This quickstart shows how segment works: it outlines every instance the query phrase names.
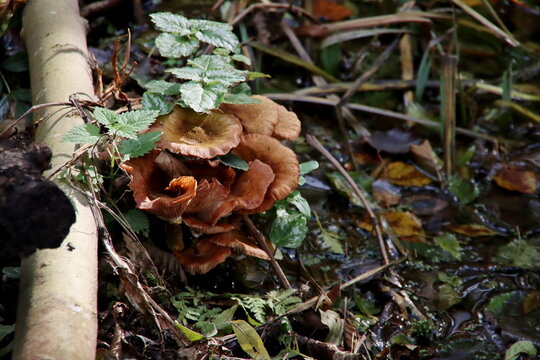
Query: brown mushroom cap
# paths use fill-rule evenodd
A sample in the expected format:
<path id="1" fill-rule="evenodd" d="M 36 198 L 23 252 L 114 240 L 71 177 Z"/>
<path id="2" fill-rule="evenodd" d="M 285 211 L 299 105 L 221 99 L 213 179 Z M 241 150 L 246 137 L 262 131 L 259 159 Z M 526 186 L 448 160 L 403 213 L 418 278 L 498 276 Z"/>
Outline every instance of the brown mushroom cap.
<path id="1" fill-rule="evenodd" d="M 195 196 L 197 187 L 197 182 L 195 178 L 191 176 L 183 176 L 173 179 L 160 168 L 155 161 L 160 151 L 154 150 L 145 156 L 132 159 L 121 165 L 132 178 L 129 186 L 133 191 L 137 208 L 145 210 L 159 217 L 171 222 L 177 222 L 181 220 L 182 214 Z"/>
<path id="2" fill-rule="evenodd" d="M 219 208 L 229 195 L 229 190 L 224 187 L 220 182 L 215 179 L 209 180 L 211 181 L 205 180 L 199 181 L 196 194 L 185 211 L 188 214 L 196 219 L 205 223 L 209 226 L 215 225 L 213 221 L 213 216 L 218 207 Z"/>
<path id="3" fill-rule="evenodd" d="M 244 160 L 249 162 L 257 159 L 271 167 L 275 175 L 274 181 L 269 186 L 263 202 L 258 207 L 253 209 L 239 211 L 243 213 L 256 213 L 268 210 L 273 206 L 276 201 L 284 198 L 292 192 L 297 187 L 300 173 L 298 161 L 294 152 L 280 143 L 279 141 L 269 136 L 258 134 L 244 135 L 242 141 L 232 152 Z"/>
<path id="4" fill-rule="evenodd" d="M 282 140 L 285 139 L 294 140 L 298 137 L 301 127 L 299 119 L 294 112 L 290 112 L 283 106 L 263 96 L 256 95 L 251 97 L 260 101 L 260 103 L 254 104 L 223 104 L 220 109 L 226 113 L 231 113 L 240 119 L 245 133 L 250 134 L 262 134 L 272 136 Z"/>
<path id="5" fill-rule="evenodd" d="M 179 154 L 207 159 L 220 155 L 227 154 L 230 150 L 238 145 L 242 131 L 242 127 L 240 122 L 235 116 L 216 111 L 206 114 L 197 113 L 189 109 L 186 109 L 176 105 L 170 114 L 158 118 L 157 124 L 148 130 L 157 130 L 159 129 L 163 131 L 161 138 L 157 145 L 159 148 L 166 149 Z"/>
<path id="6" fill-rule="evenodd" d="M 198 237 L 203 234 L 215 234 L 230 231 L 238 227 L 238 224 L 234 222 L 226 221 L 230 218 L 225 219 L 219 222 L 212 226 L 203 221 L 199 220 L 192 216 L 188 215 L 184 215 L 182 219 L 183 223 L 189 227 L 193 235 Z"/>
<path id="7" fill-rule="evenodd" d="M 195 248 L 196 249 L 190 248 L 178 254 L 175 254 L 179 261 L 183 266 L 187 272 L 194 274 L 202 274 L 206 273 L 219 264 L 225 261 L 232 253 L 231 248 L 227 247 L 222 247 L 211 242 L 210 236 L 197 241 Z"/>

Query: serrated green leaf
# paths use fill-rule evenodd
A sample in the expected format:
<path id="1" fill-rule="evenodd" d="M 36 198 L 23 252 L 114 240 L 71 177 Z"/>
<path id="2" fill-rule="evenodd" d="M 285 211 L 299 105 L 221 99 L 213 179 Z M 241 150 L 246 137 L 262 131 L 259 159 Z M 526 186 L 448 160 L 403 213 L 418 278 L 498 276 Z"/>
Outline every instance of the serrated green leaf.
<path id="1" fill-rule="evenodd" d="M 313 160 L 312 160 L 300 164 L 300 175 L 304 175 L 310 173 L 310 172 L 319 168 L 319 164 L 317 161 Z"/>
<path id="2" fill-rule="evenodd" d="M 251 65 L 251 60 L 247 56 L 240 54 L 235 54 L 231 56 L 232 60 L 236 61 L 241 62 L 247 65 Z"/>
<path id="3" fill-rule="evenodd" d="M 173 105 L 166 102 L 162 95 L 149 92 L 144 92 L 141 103 L 144 110 L 152 110 L 157 111 L 159 115 L 166 115 L 172 111 Z"/>
<path id="4" fill-rule="evenodd" d="M 235 320 L 231 322 L 231 323 L 239 344 L 242 348 L 248 355 L 254 359 L 259 360 L 269 360 L 271 359 L 266 349 L 262 340 L 253 327 L 249 325 L 246 321 L 242 320 Z"/>
<path id="5" fill-rule="evenodd" d="M 210 110 L 218 107 L 222 100 L 226 90 L 219 84 L 211 84 L 204 86 L 199 83 L 191 82 L 183 83 L 180 89 L 182 101 L 196 112 L 209 112 Z"/>
<path id="6" fill-rule="evenodd" d="M 209 29 L 214 28 L 224 30 L 232 31 L 233 27 L 229 24 L 224 22 L 220 22 L 208 20 L 196 19 L 190 19 L 190 27 L 194 29 L 200 30 L 201 29 Z"/>
<path id="7" fill-rule="evenodd" d="M 147 237 L 149 236 L 150 225 L 149 220 L 147 216 L 143 211 L 136 209 L 131 209 L 124 214 L 125 217 L 135 233 L 141 234 Z"/>
<path id="8" fill-rule="evenodd" d="M 245 171 L 249 170 L 249 164 L 245 161 L 237 156 L 230 153 L 226 154 L 227 155 L 217 157 L 224 165 L 228 166 Z"/>
<path id="9" fill-rule="evenodd" d="M 166 32 L 172 32 L 182 34 L 190 34 L 191 32 L 189 29 L 190 20 L 185 17 L 180 15 L 167 12 L 161 12 L 150 14 L 151 20 L 158 30 Z"/>
<path id="10" fill-rule="evenodd" d="M 301 194 L 298 190 L 296 190 L 293 192 L 286 198 L 288 202 L 296 207 L 300 212 L 303 215 L 309 219 L 311 218 L 311 210 L 308 202 L 307 201 Z"/>
<path id="11" fill-rule="evenodd" d="M 111 131 L 115 131 L 116 135 L 130 139 L 136 139 L 138 131 L 146 130 L 156 119 L 158 115 L 158 111 L 152 110 L 136 110 L 132 111 L 128 111 L 118 115 L 117 122 L 109 127 Z"/>
<path id="12" fill-rule="evenodd" d="M 203 72 L 201 69 L 193 67 L 187 66 L 186 67 L 180 68 L 174 68 L 166 71 L 170 72 L 178 78 L 184 80 L 189 80 L 197 82 L 199 82 L 202 80 L 202 76 Z"/>
<path id="13" fill-rule="evenodd" d="M 231 65 L 227 57 L 216 55 L 203 55 L 188 61 L 188 65 L 201 69 L 204 72 L 214 69 L 218 69 L 229 68 L 235 69 Z"/>
<path id="14" fill-rule="evenodd" d="M 234 104 L 256 104 L 261 102 L 257 99 L 245 94 L 232 94 L 228 93 L 226 94 L 225 94 L 223 99 L 223 103 Z"/>
<path id="15" fill-rule="evenodd" d="M 184 334 L 189 341 L 193 342 L 201 340 L 205 338 L 202 334 L 196 332 L 188 328 L 177 322 L 175 322 L 176 327 Z"/>
<path id="16" fill-rule="evenodd" d="M 237 70 L 231 67 L 228 67 L 224 69 L 216 69 L 208 70 L 204 75 L 203 81 L 206 83 L 214 82 L 215 81 L 220 83 L 225 86 L 229 87 L 237 84 L 246 80 L 245 72 Z"/>
<path id="17" fill-rule="evenodd" d="M 223 48 L 233 52 L 237 50 L 239 45 L 239 41 L 235 34 L 230 30 L 225 29 L 220 27 L 209 27 L 205 29 L 202 29 L 194 34 L 196 38 L 203 42 L 210 44 L 214 46 Z"/>
<path id="18" fill-rule="evenodd" d="M 278 208 L 276 211 L 276 219 L 273 221 L 269 235 L 270 240 L 276 245 L 291 248 L 295 248 L 299 247 L 306 236 L 307 232 L 307 218 L 301 213 L 294 211 L 289 212 L 283 208 Z"/>
<path id="19" fill-rule="evenodd" d="M 212 54 L 227 57 L 229 56 L 230 52 L 229 50 L 222 48 L 214 48 L 214 51 L 213 49 Z"/>
<path id="20" fill-rule="evenodd" d="M 67 142 L 71 142 L 81 144 L 92 144 L 98 141 L 101 137 L 99 127 L 94 124 L 85 124 L 76 127 L 67 132 L 63 137 L 62 141 Z"/>
<path id="21" fill-rule="evenodd" d="M 175 95 L 179 94 L 180 90 L 181 84 L 177 83 L 173 83 L 162 80 L 154 80 L 147 82 L 144 86 L 148 91 L 165 95 Z"/>
<path id="22" fill-rule="evenodd" d="M 189 37 L 168 33 L 162 33 L 155 39 L 156 46 L 159 50 L 160 54 L 165 57 L 169 57 L 178 58 L 186 57 L 196 52 L 199 47 L 200 42 L 197 38 L 193 37 Z"/>
<path id="23" fill-rule="evenodd" d="M 110 127 L 110 125 L 116 123 L 118 115 L 114 112 L 105 108 L 97 107 L 93 110 L 93 115 L 96 120 L 97 121 L 103 125 Z"/>
<path id="24" fill-rule="evenodd" d="M 511 345 L 509 349 L 505 352 L 505 360 L 513 360 L 517 359 L 522 354 L 526 354 L 531 358 L 535 358 L 537 354 L 537 350 L 535 346 L 531 341 L 527 340 L 521 340 Z"/>
<path id="25" fill-rule="evenodd" d="M 444 250 L 448 251 L 456 260 L 461 260 L 462 256 L 462 252 L 463 250 L 455 235 L 450 233 L 446 233 L 441 235 L 440 235 L 435 238 L 436 243 Z"/>
<path id="26" fill-rule="evenodd" d="M 138 136 L 136 139 L 127 139 L 120 142 L 119 147 L 119 152 L 124 155 L 130 158 L 133 158 L 142 156 L 154 149 L 161 136 L 162 132 L 158 131 L 152 131 Z"/>

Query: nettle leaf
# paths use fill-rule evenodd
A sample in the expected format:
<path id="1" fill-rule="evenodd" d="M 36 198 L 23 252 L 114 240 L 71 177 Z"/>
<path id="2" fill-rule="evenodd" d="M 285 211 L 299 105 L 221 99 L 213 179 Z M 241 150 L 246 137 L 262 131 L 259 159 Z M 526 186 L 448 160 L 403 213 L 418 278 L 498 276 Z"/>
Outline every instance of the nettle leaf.
<path id="1" fill-rule="evenodd" d="M 186 67 L 180 68 L 174 68 L 166 71 L 170 72 L 178 78 L 184 80 L 189 80 L 197 82 L 199 82 L 202 80 L 202 76 L 205 72 L 199 68 L 187 66 Z"/>
<path id="2" fill-rule="evenodd" d="M 131 209 L 124 214 L 133 231 L 136 233 L 141 234 L 147 237 L 149 236 L 150 225 L 148 217 L 145 212 L 137 209 Z"/>
<path id="3" fill-rule="evenodd" d="M 136 139 L 138 131 L 146 130 L 156 119 L 158 115 L 158 111 L 148 110 L 135 110 L 119 114 L 117 119 L 117 123 L 113 124 L 109 127 L 111 131 L 115 131 L 116 135 L 130 139 Z"/>
<path id="4" fill-rule="evenodd" d="M 239 41 L 235 34 L 231 30 L 220 27 L 209 27 L 205 29 L 202 29 L 194 34 L 196 38 L 203 42 L 210 44 L 214 46 L 226 49 L 234 52 L 238 49 L 239 45 Z"/>
<path id="5" fill-rule="evenodd" d="M 251 96 L 244 94 L 232 94 L 228 93 L 224 95 L 223 103 L 234 104 L 253 104 L 260 103 L 260 100 L 251 97 Z"/>
<path id="6" fill-rule="evenodd" d="M 193 37 L 189 37 L 168 33 L 162 33 L 155 39 L 156 46 L 159 50 L 160 54 L 165 57 L 170 57 L 177 58 L 186 57 L 196 52 L 199 48 L 200 42 L 197 38 Z"/>
<path id="7" fill-rule="evenodd" d="M 139 157 L 144 155 L 154 149 L 161 136 L 162 132 L 158 131 L 152 131 L 138 136 L 136 139 L 127 139 L 122 141 L 119 145 L 119 152 L 124 155 L 128 156 L 131 158 Z"/>
<path id="8" fill-rule="evenodd" d="M 98 126 L 94 124 L 83 124 L 85 125 L 78 126 L 72 129 L 65 134 L 63 138 L 63 142 L 71 142 L 81 144 L 92 144 L 96 142 L 100 139 L 101 135 L 100 134 L 100 130 Z"/>
<path id="9" fill-rule="evenodd" d="M 276 218 L 272 224 L 269 236 L 270 240 L 277 245 L 290 248 L 295 248 L 299 247 L 306 236 L 307 230 L 307 218 L 301 213 L 294 211 L 289 212 L 283 208 L 278 208 L 276 211 Z"/>
<path id="10" fill-rule="evenodd" d="M 150 14 L 151 21 L 152 21 L 158 30 L 166 32 L 173 32 L 183 34 L 190 34 L 190 20 L 185 17 L 180 15 L 167 12 L 160 12 L 156 13 Z"/>
<path id="11" fill-rule="evenodd" d="M 203 80 L 207 83 L 214 81 L 218 81 L 222 84 L 229 87 L 230 86 L 235 85 L 241 82 L 246 81 L 246 77 L 245 72 L 235 69 L 231 66 L 228 66 L 223 69 L 215 70 L 211 70 L 207 71 Z"/>
<path id="12" fill-rule="evenodd" d="M 307 217 L 308 219 L 311 218 L 311 212 L 309 204 L 306 199 L 302 196 L 298 190 L 296 190 L 290 194 L 287 198 L 287 202 L 293 205 L 299 210 L 301 214 Z"/>
<path id="13" fill-rule="evenodd" d="M 112 111 L 105 108 L 98 107 L 97 106 L 93 112 L 94 118 L 100 123 L 108 127 L 117 122 L 118 114 Z"/>
<path id="14" fill-rule="evenodd" d="M 142 105 L 145 110 L 152 110 L 157 111 L 159 115 L 166 115 L 172 111 L 173 105 L 166 102 L 163 96 L 159 94 L 155 94 L 150 92 L 144 92 L 142 99 Z"/>
<path id="15" fill-rule="evenodd" d="M 240 54 L 235 54 L 231 56 L 232 60 L 236 61 L 241 62 L 247 65 L 251 65 L 251 60 L 247 56 Z"/>
<path id="16" fill-rule="evenodd" d="M 212 109 L 217 108 L 222 101 L 226 88 L 219 84 L 211 84 L 204 86 L 199 83 L 191 82 L 183 83 L 180 90 L 181 93 L 182 101 L 196 112 L 208 112 Z"/>
<path id="17" fill-rule="evenodd" d="M 235 68 L 230 65 L 229 58 L 217 55 L 204 55 L 188 61 L 188 65 L 198 68 L 206 72 L 213 69 L 221 69 L 224 67 L 228 67 L 233 69 Z"/>
<path id="18" fill-rule="evenodd" d="M 154 80 L 147 82 L 144 86 L 148 91 L 165 95 L 177 95 L 180 91 L 181 84 L 177 83 L 172 83 L 167 81 L 161 80 Z"/>
<path id="19" fill-rule="evenodd" d="M 304 175 L 310 173 L 310 172 L 319 168 L 319 164 L 318 162 L 314 160 L 310 160 L 299 165 L 300 169 L 300 175 Z"/>

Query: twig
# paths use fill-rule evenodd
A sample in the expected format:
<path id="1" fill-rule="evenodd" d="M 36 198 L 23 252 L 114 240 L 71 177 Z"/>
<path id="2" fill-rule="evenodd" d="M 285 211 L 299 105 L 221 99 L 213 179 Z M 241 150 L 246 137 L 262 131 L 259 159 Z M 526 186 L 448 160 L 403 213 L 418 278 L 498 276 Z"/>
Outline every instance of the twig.
<path id="1" fill-rule="evenodd" d="M 443 57 L 443 79 L 441 92 L 443 102 L 441 112 L 443 115 L 444 124 L 443 131 L 444 157 L 444 166 L 446 177 L 450 178 L 454 170 L 455 150 L 456 116 L 455 112 L 456 94 L 456 84 L 458 60 L 457 56 L 453 55 L 448 55 Z"/>
<path id="2" fill-rule="evenodd" d="M 279 264 L 276 260 L 272 252 L 268 246 L 264 237 L 261 233 L 255 226 L 251 220 L 245 213 L 242 217 L 247 226 L 248 226 L 249 230 L 256 240 L 259 246 L 267 253 L 270 258 L 270 261 L 283 287 L 287 289 L 292 289 L 292 287 Z"/>
<path id="3" fill-rule="evenodd" d="M 68 102 L 56 102 L 54 103 L 50 103 L 35 105 L 30 108 L 26 111 L 19 117 L 9 126 L 4 129 L 0 134 L 0 139 L 28 115 L 34 111 L 45 108 L 55 106 L 72 106 L 72 103 Z"/>
<path id="4" fill-rule="evenodd" d="M 330 161 L 335 168 L 343 175 L 355 193 L 359 198 L 367 211 L 370 218 L 373 224 L 379 244 L 382 258 L 385 265 L 389 263 L 387 252 L 379 222 L 369 203 L 363 193 L 340 163 L 329 153 L 313 135 L 306 135 L 306 142 L 317 150 Z"/>
<path id="5" fill-rule="evenodd" d="M 437 122 L 408 115 L 388 110 L 386 110 L 370 106 L 353 103 L 348 103 L 345 106 L 351 109 L 388 117 L 411 122 L 433 128 L 440 129 L 441 125 Z M 293 94 L 270 93 L 264 95 L 267 97 L 274 100 L 281 100 L 305 102 L 315 103 L 323 105 L 336 106 L 337 102 L 327 99 L 310 96 L 301 96 Z M 458 127 L 456 127 L 456 133 L 476 138 L 502 143 L 518 145 L 522 145 L 526 142 L 492 136 L 480 133 L 470 130 Z"/>

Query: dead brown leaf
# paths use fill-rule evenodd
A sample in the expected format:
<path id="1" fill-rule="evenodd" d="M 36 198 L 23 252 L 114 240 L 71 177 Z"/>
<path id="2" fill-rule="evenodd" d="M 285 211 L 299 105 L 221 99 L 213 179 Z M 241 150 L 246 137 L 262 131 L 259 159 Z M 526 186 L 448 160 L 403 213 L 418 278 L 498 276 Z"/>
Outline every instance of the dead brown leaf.
<path id="1" fill-rule="evenodd" d="M 537 183 L 536 174 L 532 171 L 525 169 L 512 166 L 508 166 L 501 169 L 493 178 L 496 183 L 501 187 L 511 191 L 516 191 L 527 194 L 531 194 L 535 192 L 537 188 Z"/>

